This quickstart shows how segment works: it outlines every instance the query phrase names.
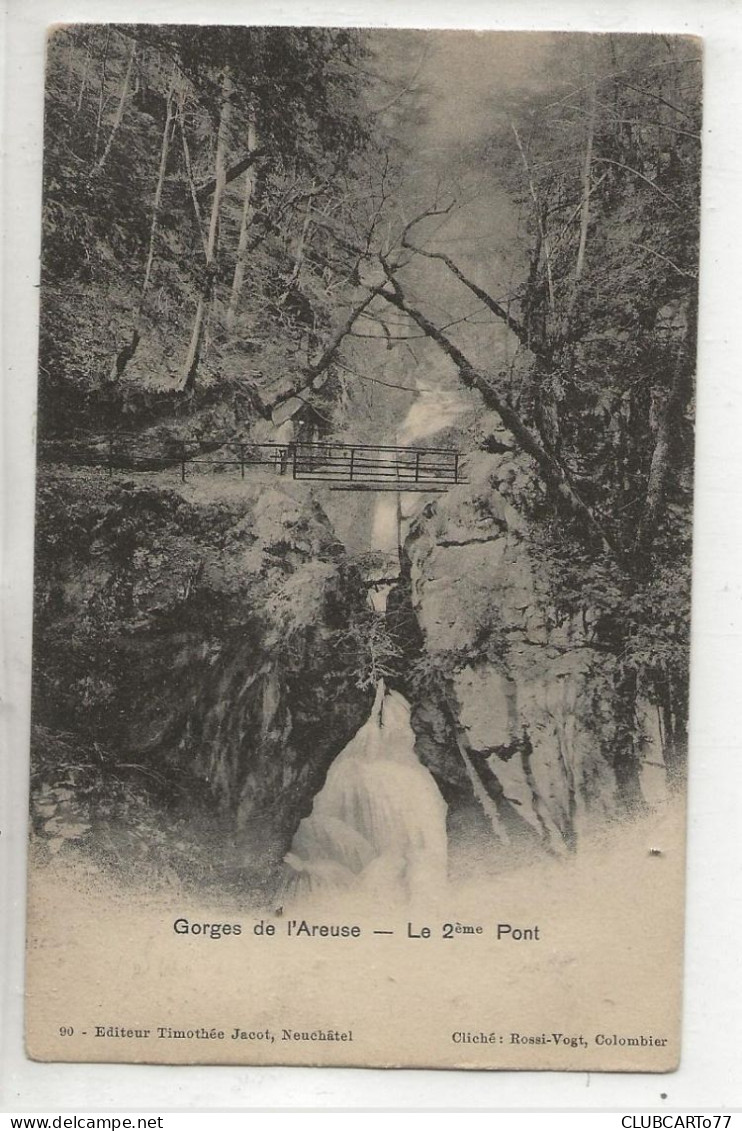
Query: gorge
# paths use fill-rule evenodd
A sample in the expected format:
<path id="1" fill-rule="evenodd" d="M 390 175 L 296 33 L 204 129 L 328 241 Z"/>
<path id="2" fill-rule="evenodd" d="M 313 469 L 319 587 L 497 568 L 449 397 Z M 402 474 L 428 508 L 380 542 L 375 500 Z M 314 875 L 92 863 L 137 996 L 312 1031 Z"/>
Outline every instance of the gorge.
<path id="1" fill-rule="evenodd" d="M 651 814 L 683 785 L 686 746 L 700 105 L 699 53 L 691 40 L 536 35 L 515 58 L 507 37 L 311 28 L 90 27 L 61 28 L 50 38 L 39 392 L 32 791 L 34 846 L 41 864 L 65 860 L 115 880 L 221 893 L 236 906 L 270 907 L 352 891 L 414 903 L 468 877 L 570 856 L 611 825 Z M 229 446 L 321 444 L 445 448 L 461 452 L 461 475 L 439 492 L 348 491 L 292 478 L 286 454 L 269 467 L 237 468 Z M 137 467 L 82 458 L 118 443 L 142 451 L 208 451 L 188 464 L 159 457 Z"/>

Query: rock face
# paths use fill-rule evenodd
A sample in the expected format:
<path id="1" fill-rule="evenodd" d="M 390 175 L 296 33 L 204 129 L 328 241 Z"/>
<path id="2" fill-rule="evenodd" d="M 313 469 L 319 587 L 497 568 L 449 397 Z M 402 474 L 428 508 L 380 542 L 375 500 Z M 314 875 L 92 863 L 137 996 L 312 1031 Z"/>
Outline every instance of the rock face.
<path id="1" fill-rule="evenodd" d="M 267 876 L 279 864 L 300 819 L 307 814 L 331 762 L 361 724 L 372 696 L 356 689 L 350 663 L 338 642 L 366 607 L 366 593 L 321 510 L 308 499 L 267 484 L 204 487 L 193 491 L 58 473 L 39 483 L 34 723 L 75 743 L 80 760 L 102 751 L 114 774 L 118 766 L 135 764 L 172 802 L 182 795 L 211 798 L 216 812 L 228 814 L 246 864 L 257 875 Z"/>
<path id="2" fill-rule="evenodd" d="M 558 621 L 528 541 L 524 519 L 507 499 L 517 468 L 512 459 L 498 455 L 480 455 L 471 461 L 470 484 L 459 486 L 429 506 L 412 525 L 405 545 L 411 598 L 428 660 L 441 673 L 446 692 L 419 703 L 414 720 L 422 759 L 436 773 L 471 811 L 471 794 L 478 802 L 479 820 L 499 842 L 538 845 L 551 852 L 570 850 L 592 823 L 602 824 L 620 811 L 620 791 L 611 762 L 609 734 L 601 729 L 601 690 L 609 661 L 595 646 L 588 608 L 581 617 Z M 643 774 L 642 787 L 649 801 L 663 793 L 662 751 L 651 725 L 646 727 L 644 763 L 655 768 L 652 780 Z"/>
<path id="3" fill-rule="evenodd" d="M 378 668 L 389 667 L 390 687 L 409 701 L 416 756 L 442 794 L 454 872 L 472 846 L 495 867 L 521 851 L 569 852 L 588 829 L 626 812 L 626 788 L 614 766 L 615 717 L 606 705 L 605 688 L 613 676 L 610 657 L 596 645 L 595 619 L 587 606 L 578 617 L 558 618 L 529 531 L 518 506 L 516 457 L 481 453 L 470 459 L 469 481 L 439 497 L 408 522 L 400 584 L 392 587 L 384 612 L 372 612 L 359 567 L 340 544 L 325 513 L 298 484 L 228 480 L 217 475 L 176 487 L 168 476 L 111 480 L 87 470 L 40 474 L 35 607 L 34 721 L 39 739 L 34 771 L 49 836 L 72 791 L 79 800 L 60 837 L 93 822 L 109 803 L 105 775 L 118 782 L 119 816 L 132 806 L 131 774 L 156 798 L 149 828 L 181 797 L 188 812 L 200 798 L 223 822 L 216 860 L 221 861 L 227 839 L 254 889 L 275 890 L 296 830 L 309 814 L 335 760 L 370 714 Z M 663 797 L 667 778 L 655 707 L 639 702 L 644 741 L 637 787 L 649 804 Z"/>

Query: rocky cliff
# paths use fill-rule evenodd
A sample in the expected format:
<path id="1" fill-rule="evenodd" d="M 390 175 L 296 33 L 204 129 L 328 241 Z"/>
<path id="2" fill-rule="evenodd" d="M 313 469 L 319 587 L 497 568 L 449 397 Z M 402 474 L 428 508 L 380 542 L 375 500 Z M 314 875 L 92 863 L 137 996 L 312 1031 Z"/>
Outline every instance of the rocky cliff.
<path id="1" fill-rule="evenodd" d="M 178 844 L 190 839 L 204 849 L 217 880 L 232 871 L 239 890 L 276 891 L 282 860 L 337 756 L 365 720 L 380 676 L 410 700 L 417 756 L 433 775 L 446 803 L 453 874 L 478 855 L 482 866 L 496 869 L 533 852 L 557 854 L 573 850 L 589 831 L 665 796 L 668 774 L 658 709 L 639 693 L 634 699 L 629 758 L 617 722 L 618 659 L 601 635 L 601 615 L 585 597 L 577 612 L 560 610 L 523 505 L 530 483 L 522 459 L 509 452 L 479 453 L 468 458 L 469 481 L 429 502 L 407 524 L 400 581 L 390 594 L 385 613 L 372 610 L 358 563 L 339 541 L 322 507 L 297 483 L 230 481 L 218 474 L 180 486 L 167 471 L 138 482 L 85 471 L 44 473 L 40 479 L 36 584 L 36 827 L 51 852 L 96 839 L 96 829 L 131 828 L 144 857 L 160 844 L 163 824 L 179 813 Z M 194 881 L 203 880 L 203 863 L 189 861 Z M 177 873 L 182 862 L 168 845 L 165 855 Z"/>
<path id="2" fill-rule="evenodd" d="M 144 485 L 83 474 L 56 473 L 40 478 L 36 581 L 35 672 L 36 773 L 43 803 L 36 824 L 52 850 L 95 836 L 97 824 L 121 818 L 143 791 L 163 814 L 176 811 L 181 801 L 192 817 L 199 798 L 204 822 L 218 814 L 228 837 L 220 849 L 256 883 L 272 875 L 333 759 L 364 719 L 371 697 L 357 689 L 352 661 L 341 646 L 346 632 L 368 607 L 361 577 L 346 557 L 321 509 L 306 496 L 263 483 L 229 485 L 211 477 L 207 486 Z M 150 818 L 150 830 L 157 843 L 157 819 Z"/>
<path id="3" fill-rule="evenodd" d="M 608 709 L 607 692 L 614 674 L 615 658 L 601 646 L 596 615 L 587 600 L 579 614 L 559 615 L 529 534 L 528 522 L 515 504 L 525 476 L 522 461 L 507 453 L 475 456 L 469 460 L 470 481 L 429 504 L 411 524 L 405 547 L 409 599 L 420 631 L 423 675 L 413 718 L 421 757 L 436 773 L 452 805 L 453 836 L 506 847 L 560 853 L 575 847 L 582 834 L 626 811 L 625 792 L 614 754 L 615 720 Z M 655 801 L 664 793 L 666 772 L 656 709 L 641 701 L 636 730 L 638 804 Z"/>

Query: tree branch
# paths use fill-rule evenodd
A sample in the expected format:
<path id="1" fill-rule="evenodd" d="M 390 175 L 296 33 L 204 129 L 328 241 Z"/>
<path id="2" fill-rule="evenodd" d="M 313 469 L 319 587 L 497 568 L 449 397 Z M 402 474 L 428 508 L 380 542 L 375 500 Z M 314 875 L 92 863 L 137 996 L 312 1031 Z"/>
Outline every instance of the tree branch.
<path id="1" fill-rule="evenodd" d="M 557 458 L 550 454 L 513 409 L 495 390 L 486 376 L 476 369 L 459 348 L 418 310 L 408 304 L 400 285 L 389 268 L 384 264 L 391 290 L 382 289 L 378 292 L 386 301 L 408 315 L 450 359 L 456 367 L 464 384 L 480 392 L 486 404 L 495 411 L 523 450 L 534 459 L 546 484 L 558 499 L 573 515 L 602 550 L 617 558 L 619 554 L 589 508 L 578 495 L 571 483 L 566 470 Z"/>
<path id="2" fill-rule="evenodd" d="M 649 246 L 635 242 L 634 246 L 655 256 L 667 264 L 681 276 L 693 279 L 697 279 L 699 274 L 695 271 L 688 271 L 681 268 L 676 263 L 666 256 Z"/>
<path id="3" fill-rule="evenodd" d="M 270 416 L 279 406 L 311 388 L 314 383 L 331 364 L 343 340 L 350 332 L 355 322 L 379 292 L 379 288 L 374 288 L 350 311 L 346 319 L 334 334 L 318 360 L 312 365 L 303 370 L 301 380 L 289 390 L 281 393 L 275 400 L 263 406 L 265 415 Z"/>
<path id="4" fill-rule="evenodd" d="M 265 148 L 258 148 L 247 153 L 240 160 L 225 171 L 223 183 L 225 186 L 235 180 L 256 161 L 266 154 Z M 217 186 L 217 178 L 213 178 L 196 189 L 196 196 L 199 202 L 202 202 L 214 192 Z"/>
<path id="5" fill-rule="evenodd" d="M 502 306 L 485 291 L 475 283 L 467 278 L 451 258 L 443 253 L 427 251 L 411 243 L 405 234 L 402 238 L 402 243 L 404 247 L 426 258 L 439 260 L 445 264 L 448 268 L 486 307 L 506 324 L 516 336 L 521 343 L 531 348 L 526 329 Z"/>
<path id="6" fill-rule="evenodd" d="M 636 86 L 619 77 L 618 81 L 625 87 L 638 93 L 643 94 L 661 103 L 674 111 L 693 121 L 693 114 L 662 97 L 654 90 L 648 90 Z M 695 137 L 701 135 L 691 135 Z"/>
<path id="7" fill-rule="evenodd" d="M 637 170 L 621 162 L 612 159 L 595 157 L 594 161 L 599 163 L 612 165 L 625 170 L 631 173 L 646 183 L 671 204 L 679 211 L 682 211 L 681 206 L 675 199 L 665 192 L 653 181 Z"/>

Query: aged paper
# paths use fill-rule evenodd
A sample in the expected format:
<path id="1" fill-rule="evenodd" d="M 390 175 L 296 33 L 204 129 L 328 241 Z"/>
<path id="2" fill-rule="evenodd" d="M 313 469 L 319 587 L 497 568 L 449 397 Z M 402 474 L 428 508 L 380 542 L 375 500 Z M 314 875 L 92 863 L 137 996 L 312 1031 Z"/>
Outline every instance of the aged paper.
<path id="1" fill-rule="evenodd" d="M 26 1013 L 28 1054 L 43 1060 L 671 1071 L 680 1058 L 688 651 L 701 108 L 701 44 L 684 37 L 74 24 L 49 35 L 47 82 L 36 540 L 32 794 Z"/>

